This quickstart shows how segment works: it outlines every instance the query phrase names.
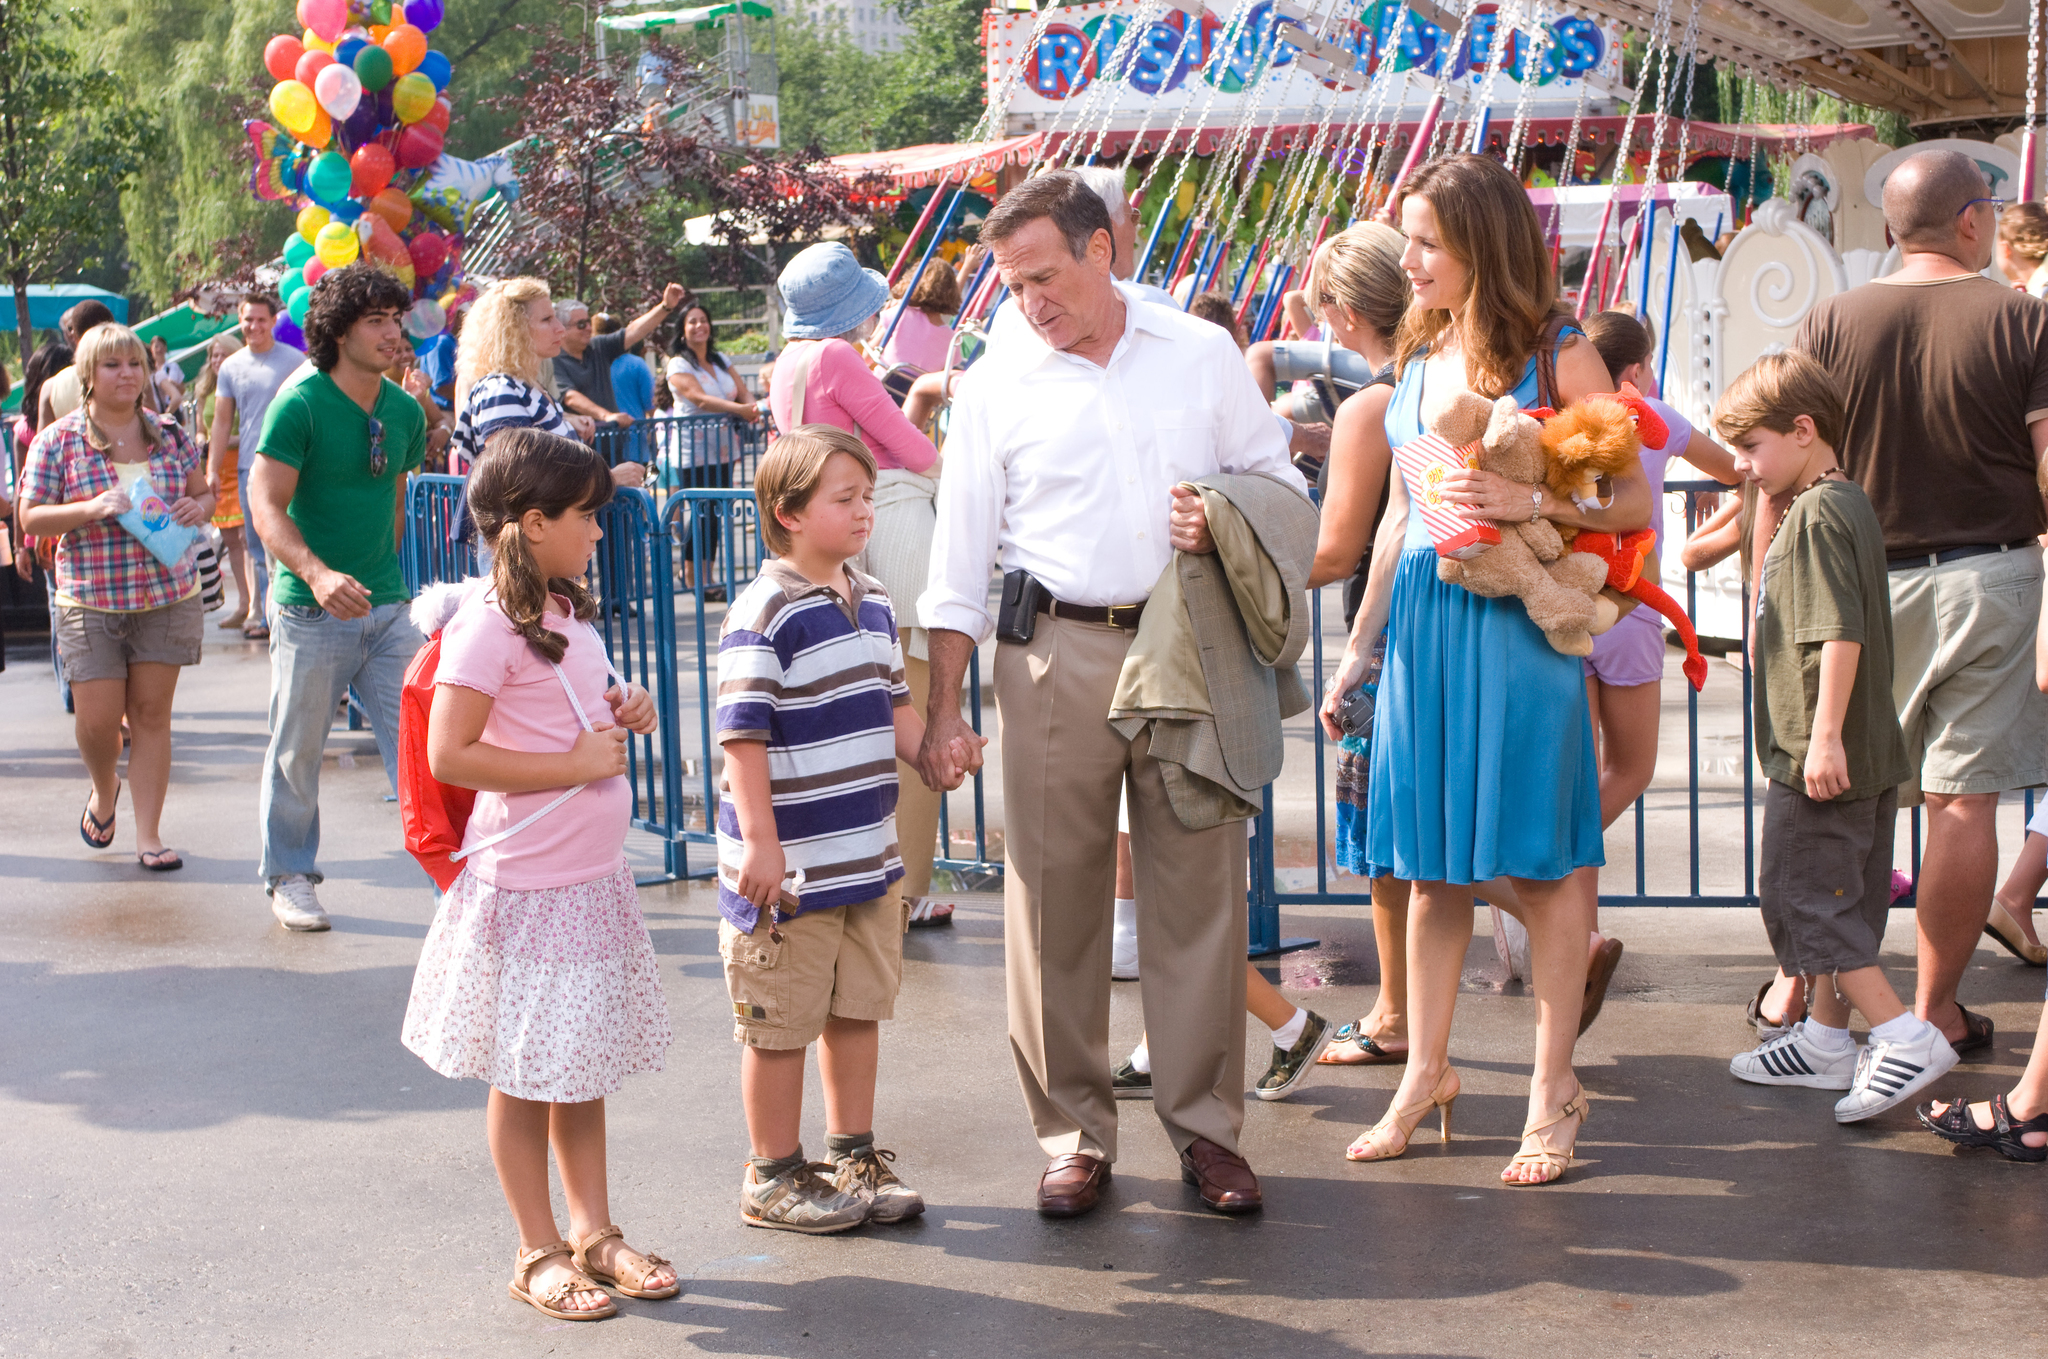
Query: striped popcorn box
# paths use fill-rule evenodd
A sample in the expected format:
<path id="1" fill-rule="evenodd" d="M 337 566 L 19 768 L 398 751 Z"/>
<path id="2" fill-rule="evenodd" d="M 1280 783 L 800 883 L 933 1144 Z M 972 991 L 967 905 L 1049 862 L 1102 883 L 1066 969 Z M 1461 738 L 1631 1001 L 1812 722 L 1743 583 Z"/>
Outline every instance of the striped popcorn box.
<path id="1" fill-rule="evenodd" d="M 1441 484 L 1450 471 L 1475 466 L 1482 446 L 1476 442 L 1457 448 L 1435 434 L 1426 434 L 1396 447 L 1394 455 L 1440 557 L 1468 561 L 1502 540 L 1499 528 L 1493 522 L 1466 520 L 1452 504 L 1441 499 Z"/>

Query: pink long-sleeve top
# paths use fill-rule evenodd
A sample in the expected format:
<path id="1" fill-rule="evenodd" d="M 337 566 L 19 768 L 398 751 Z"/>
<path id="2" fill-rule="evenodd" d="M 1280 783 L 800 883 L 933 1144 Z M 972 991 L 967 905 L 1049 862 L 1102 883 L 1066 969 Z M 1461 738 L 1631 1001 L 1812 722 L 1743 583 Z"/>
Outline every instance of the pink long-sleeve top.
<path id="1" fill-rule="evenodd" d="M 852 432 L 856 428 L 881 468 L 925 473 L 939 457 L 934 444 L 911 424 L 851 344 L 837 338 L 820 341 L 791 341 L 778 359 L 770 400 L 777 427 L 786 432 L 796 428 L 792 418 L 793 394 L 784 376 L 795 371 L 795 360 L 807 350 L 817 347 L 805 395 L 804 423 L 827 423 Z"/>

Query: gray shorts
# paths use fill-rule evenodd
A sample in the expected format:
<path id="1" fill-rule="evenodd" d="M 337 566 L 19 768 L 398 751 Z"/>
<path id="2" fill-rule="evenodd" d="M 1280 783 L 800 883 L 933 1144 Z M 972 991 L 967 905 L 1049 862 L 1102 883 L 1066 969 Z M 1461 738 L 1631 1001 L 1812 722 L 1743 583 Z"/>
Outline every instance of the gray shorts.
<path id="1" fill-rule="evenodd" d="M 204 629 L 204 609 L 197 591 L 182 601 L 159 608 L 132 612 L 107 612 L 64 604 L 56 607 L 56 641 L 69 683 L 127 679 L 130 663 L 153 663 L 179 666 L 194 665 L 200 662 Z"/>
<path id="2" fill-rule="evenodd" d="M 1857 801 L 1816 802 L 1799 791 L 1772 780 L 1767 782 L 1759 889 L 1763 919 L 1778 962 L 1789 976 L 1819 976 L 1877 965 L 1890 907 L 1897 789 Z"/>

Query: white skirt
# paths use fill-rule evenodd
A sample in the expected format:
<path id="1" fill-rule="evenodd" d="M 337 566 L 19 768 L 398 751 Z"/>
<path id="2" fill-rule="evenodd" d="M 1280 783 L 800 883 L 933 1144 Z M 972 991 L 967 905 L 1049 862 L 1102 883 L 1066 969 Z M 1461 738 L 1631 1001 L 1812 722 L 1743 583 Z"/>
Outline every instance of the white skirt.
<path id="1" fill-rule="evenodd" d="M 614 1094 L 628 1074 L 661 1070 L 673 1032 L 631 868 L 623 863 L 612 875 L 570 886 L 526 891 L 496 889 L 466 869 L 442 897 L 418 964 L 402 1032 L 403 1044 L 444 1077 L 482 1079 L 514 1098 L 561 1103 L 584 1102 Z"/>

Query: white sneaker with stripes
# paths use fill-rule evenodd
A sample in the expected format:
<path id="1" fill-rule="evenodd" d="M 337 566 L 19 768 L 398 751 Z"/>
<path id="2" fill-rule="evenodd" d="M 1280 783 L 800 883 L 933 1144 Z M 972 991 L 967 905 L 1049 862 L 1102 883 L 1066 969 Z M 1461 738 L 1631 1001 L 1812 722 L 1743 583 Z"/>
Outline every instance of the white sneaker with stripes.
<path id="1" fill-rule="evenodd" d="M 1849 1094 L 1836 1103 L 1835 1113 L 1838 1124 L 1862 1120 L 1904 1103 L 1952 1069 L 1960 1059 L 1938 1027 L 1923 1021 L 1921 1035 L 1905 1041 L 1873 1040 L 1861 1049 Z"/>
<path id="2" fill-rule="evenodd" d="M 1835 1090 L 1851 1090 L 1857 1063 L 1857 1049 L 1853 1046 L 1837 1049 L 1821 1047 L 1808 1037 L 1804 1020 L 1754 1049 L 1737 1055 L 1730 1063 L 1731 1074 L 1750 1083 Z"/>

